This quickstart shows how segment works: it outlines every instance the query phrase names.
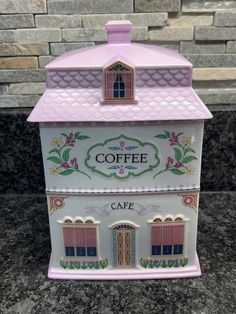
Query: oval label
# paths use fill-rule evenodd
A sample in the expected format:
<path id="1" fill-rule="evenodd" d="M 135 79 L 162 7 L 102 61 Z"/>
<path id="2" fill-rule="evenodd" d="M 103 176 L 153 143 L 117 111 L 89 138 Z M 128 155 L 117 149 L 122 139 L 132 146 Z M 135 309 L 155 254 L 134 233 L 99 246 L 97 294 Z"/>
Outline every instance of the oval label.
<path id="1" fill-rule="evenodd" d="M 85 165 L 91 170 L 107 177 L 114 177 L 120 179 L 124 179 L 133 176 L 139 176 L 149 171 L 151 171 L 159 165 L 160 161 L 157 147 L 153 144 L 149 142 L 144 142 L 121 134 L 120 136 L 108 139 L 101 143 L 95 144 L 88 149 L 85 161 Z"/>

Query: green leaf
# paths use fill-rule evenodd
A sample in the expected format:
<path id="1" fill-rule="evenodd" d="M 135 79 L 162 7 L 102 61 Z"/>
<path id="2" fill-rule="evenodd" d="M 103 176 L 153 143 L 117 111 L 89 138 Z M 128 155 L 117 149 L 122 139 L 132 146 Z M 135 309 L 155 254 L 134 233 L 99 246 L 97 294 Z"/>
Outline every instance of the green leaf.
<path id="1" fill-rule="evenodd" d="M 71 149 L 67 149 L 63 152 L 62 157 L 65 162 L 67 162 L 69 159 L 69 154 Z"/>
<path id="2" fill-rule="evenodd" d="M 171 136 L 170 137 L 170 132 L 169 132 L 165 130 L 164 131 L 166 135 L 166 137 L 167 135 L 169 139 Z"/>
<path id="3" fill-rule="evenodd" d="M 178 169 L 170 169 L 171 172 L 176 175 L 182 175 L 186 173 Z"/>
<path id="4" fill-rule="evenodd" d="M 62 136 L 67 137 L 67 134 L 63 133 L 61 133 Z"/>
<path id="5" fill-rule="evenodd" d="M 63 171 L 58 173 L 58 174 L 62 175 L 66 176 L 64 175 L 69 175 L 73 173 L 74 170 L 72 169 L 67 169 Z"/>
<path id="6" fill-rule="evenodd" d="M 59 149 L 55 148 L 51 150 L 50 149 L 49 154 L 54 152 L 58 154 L 59 156 L 60 154 L 60 153 Z"/>
<path id="7" fill-rule="evenodd" d="M 195 152 L 192 148 L 188 147 L 184 149 L 184 154 L 188 153 L 189 152 L 195 153 Z"/>
<path id="8" fill-rule="evenodd" d="M 74 135 L 75 138 L 77 138 L 81 132 L 76 132 Z"/>
<path id="9" fill-rule="evenodd" d="M 175 159 L 178 161 L 180 161 L 182 157 L 182 153 L 181 152 L 178 148 L 174 148 L 175 152 Z"/>
<path id="10" fill-rule="evenodd" d="M 194 160 L 198 159 L 194 156 L 188 156 L 184 158 L 182 162 L 184 163 L 188 163 L 192 161 L 193 160 Z"/>
<path id="11" fill-rule="evenodd" d="M 62 163 L 62 160 L 59 158 L 55 156 L 50 156 L 52 157 L 48 157 L 47 160 L 49 160 L 55 163 L 60 164 Z"/>
<path id="12" fill-rule="evenodd" d="M 78 140 L 84 140 L 89 138 L 91 138 L 85 135 L 78 135 L 74 137 Z"/>
<path id="13" fill-rule="evenodd" d="M 166 139 L 169 137 L 165 134 L 160 134 L 155 136 L 155 137 L 162 139 Z"/>
<path id="14" fill-rule="evenodd" d="M 185 133 L 181 132 L 176 135 L 179 136 Z"/>

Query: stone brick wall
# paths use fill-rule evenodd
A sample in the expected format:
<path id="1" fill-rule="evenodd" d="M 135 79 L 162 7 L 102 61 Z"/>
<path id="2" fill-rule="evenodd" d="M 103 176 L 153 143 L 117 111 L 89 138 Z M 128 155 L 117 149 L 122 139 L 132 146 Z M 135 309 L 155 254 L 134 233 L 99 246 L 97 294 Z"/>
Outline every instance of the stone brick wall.
<path id="1" fill-rule="evenodd" d="M 121 19 L 129 19 L 134 23 L 133 41 L 156 44 L 177 50 L 193 63 L 194 67 L 193 76 L 193 85 L 200 96 L 212 110 L 222 110 L 236 107 L 236 1 L 218 0 L 96 0 L 0 0 L 0 107 L 4 108 L 17 107 L 33 107 L 45 88 L 44 77 L 44 66 L 55 57 L 73 49 L 99 44 L 106 40 L 104 25 L 108 20 Z"/>

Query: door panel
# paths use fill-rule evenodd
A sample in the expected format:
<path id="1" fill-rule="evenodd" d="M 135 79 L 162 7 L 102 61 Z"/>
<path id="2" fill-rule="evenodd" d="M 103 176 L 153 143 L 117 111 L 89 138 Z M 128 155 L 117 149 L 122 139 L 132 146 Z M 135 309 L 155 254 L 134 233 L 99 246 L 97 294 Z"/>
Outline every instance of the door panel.
<path id="1" fill-rule="evenodd" d="M 130 266 L 131 266 L 131 239 L 130 234 L 131 236 L 130 232 L 126 232 L 124 233 L 125 243 L 125 265 Z"/>
<path id="2" fill-rule="evenodd" d="M 118 255 L 117 253 L 118 259 L 118 266 L 123 266 L 124 255 L 123 248 L 124 244 L 123 237 L 123 232 L 118 232 L 117 235 L 117 245 Z"/>

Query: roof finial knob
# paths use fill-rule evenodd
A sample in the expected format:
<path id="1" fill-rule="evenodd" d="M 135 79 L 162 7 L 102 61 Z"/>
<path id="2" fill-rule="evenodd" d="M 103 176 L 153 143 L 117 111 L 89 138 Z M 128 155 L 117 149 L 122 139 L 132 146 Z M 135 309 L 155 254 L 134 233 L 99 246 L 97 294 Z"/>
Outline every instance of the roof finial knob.
<path id="1" fill-rule="evenodd" d="M 132 24 L 130 21 L 126 20 L 121 20 L 117 21 L 109 21 L 106 25 L 107 36 L 107 40 L 108 44 L 125 44 L 130 43 L 131 39 Z"/>

